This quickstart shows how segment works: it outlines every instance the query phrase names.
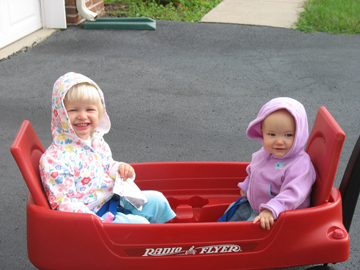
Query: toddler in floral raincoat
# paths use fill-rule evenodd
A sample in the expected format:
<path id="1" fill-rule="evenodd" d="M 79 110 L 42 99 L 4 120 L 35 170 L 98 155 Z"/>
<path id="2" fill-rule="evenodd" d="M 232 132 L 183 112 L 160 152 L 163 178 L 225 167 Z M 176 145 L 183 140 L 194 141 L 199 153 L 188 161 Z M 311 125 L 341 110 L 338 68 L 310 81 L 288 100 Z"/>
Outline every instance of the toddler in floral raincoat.
<path id="1" fill-rule="evenodd" d="M 52 98 L 52 116 L 51 127 L 53 142 L 40 159 L 40 172 L 43 186 L 52 209 L 69 212 L 96 214 L 101 212 L 104 220 L 106 213 L 102 207 L 113 197 L 114 176 L 118 173 L 125 179 L 130 178 L 135 179 L 134 169 L 128 164 L 113 160 L 111 150 L 102 136 L 110 131 L 110 120 L 106 110 L 104 97 L 102 92 L 95 82 L 83 75 L 69 72 L 59 78 L 54 84 Z M 121 197 L 119 202 L 127 214 L 121 212 L 117 213 L 113 222 L 122 223 L 164 223 L 175 217 L 175 213 L 171 209 L 166 199 L 161 192 L 154 191 L 143 191 L 148 201 L 140 211 Z"/>

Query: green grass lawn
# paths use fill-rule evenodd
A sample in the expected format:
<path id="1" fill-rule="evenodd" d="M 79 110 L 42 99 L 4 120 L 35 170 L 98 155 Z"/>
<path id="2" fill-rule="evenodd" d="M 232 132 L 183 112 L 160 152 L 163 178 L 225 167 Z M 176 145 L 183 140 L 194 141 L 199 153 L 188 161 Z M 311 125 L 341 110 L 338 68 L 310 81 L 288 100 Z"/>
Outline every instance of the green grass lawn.
<path id="1" fill-rule="evenodd" d="M 305 2 L 304 11 L 300 15 L 298 22 L 295 27 L 299 30 L 309 32 L 321 31 L 336 34 L 360 34 L 360 0 L 310 0 Z"/>

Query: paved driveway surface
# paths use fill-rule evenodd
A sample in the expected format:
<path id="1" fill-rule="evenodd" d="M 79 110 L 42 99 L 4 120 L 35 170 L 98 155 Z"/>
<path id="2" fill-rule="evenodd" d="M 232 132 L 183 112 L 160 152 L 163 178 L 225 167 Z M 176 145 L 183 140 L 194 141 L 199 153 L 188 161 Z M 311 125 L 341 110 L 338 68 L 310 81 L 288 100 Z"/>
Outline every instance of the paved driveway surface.
<path id="1" fill-rule="evenodd" d="M 115 159 L 128 162 L 195 161 L 249 161 L 252 153 L 260 147 L 259 143 L 246 139 L 245 132 L 247 125 L 256 115 L 260 107 L 273 97 L 290 96 L 302 102 L 307 110 L 310 128 L 313 124 L 318 107 L 325 105 L 347 134 L 339 166 L 335 186 L 339 184 L 353 147 L 360 133 L 359 117 L 360 87 L 360 36 L 329 35 L 324 33 L 306 34 L 290 29 L 224 24 L 198 24 L 158 21 L 156 31 L 132 31 L 88 30 L 73 28 L 53 34 L 45 41 L 26 52 L 0 62 L 1 153 L 0 200 L 0 269 L 35 269 L 27 259 L 26 238 L 26 198 L 28 190 L 10 153 L 9 148 L 23 120 L 29 119 L 46 148 L 51 142 L 50 128 L 51 98 L 52 85 L 58 77 L 69 71 L 83 73 L 97 82 L 104 91 L 109 114 L 112 121 L 112 131 L 105 137 L 112 148 Z M 360 210 L 358 205 L 351 230 L 351 257 L 347 262 L 336 265 L 337 269 L 355 269 L 359 267 Z"/>

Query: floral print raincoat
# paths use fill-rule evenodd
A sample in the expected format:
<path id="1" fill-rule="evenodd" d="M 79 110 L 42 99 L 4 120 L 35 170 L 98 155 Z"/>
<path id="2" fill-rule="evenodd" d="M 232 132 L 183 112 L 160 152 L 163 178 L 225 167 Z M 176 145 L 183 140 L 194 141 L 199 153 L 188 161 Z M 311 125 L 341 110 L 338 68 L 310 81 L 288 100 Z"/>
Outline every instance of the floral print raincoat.
<path id="1" fill-rule="evenodd" d="M 52 96 L 52 114 L 51 127 L 53 142 L 40 159 L 40 172 L 43 186 L 49 202 L 52 209 L 70 212 L 90 213 L 94 214 L 113 196 L 113 191 L 114 179 L 109 175 L 115 175 L 117 169 L 120 163 L 113 160 L 111 150 L 103 137 L 110 129 L 110 120 L 106 110 L 104 96 L 101 90 L 95 82 L 83 75 L 71 72 L 69 72 L 59 78 L 54 84 Z M 81 140 L 75 133 L 72 127 L 63 102 L 64 97 L 69 89 L 76 84 L 87 82 L 94 85 L 98 90 L 104 106 L 104 111 L 97 127 L 91 136 L 91 143 Z"/>

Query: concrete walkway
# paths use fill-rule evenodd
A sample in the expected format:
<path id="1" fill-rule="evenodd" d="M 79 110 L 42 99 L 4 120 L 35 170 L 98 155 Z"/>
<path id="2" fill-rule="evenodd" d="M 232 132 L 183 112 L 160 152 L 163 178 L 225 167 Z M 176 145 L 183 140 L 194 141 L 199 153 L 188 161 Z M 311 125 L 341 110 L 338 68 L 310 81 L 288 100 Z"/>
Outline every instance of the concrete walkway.
<path id="1" fill-rule="evenodd" d="M 291 28 L 298 18 L 300 12 L 303 11 L 304 0 L 223 0 L 219 5 L 212 10 L 201 19 L 201 22 L 226 23 L 253 25 L 279 27 L 284 28 Z"/>

